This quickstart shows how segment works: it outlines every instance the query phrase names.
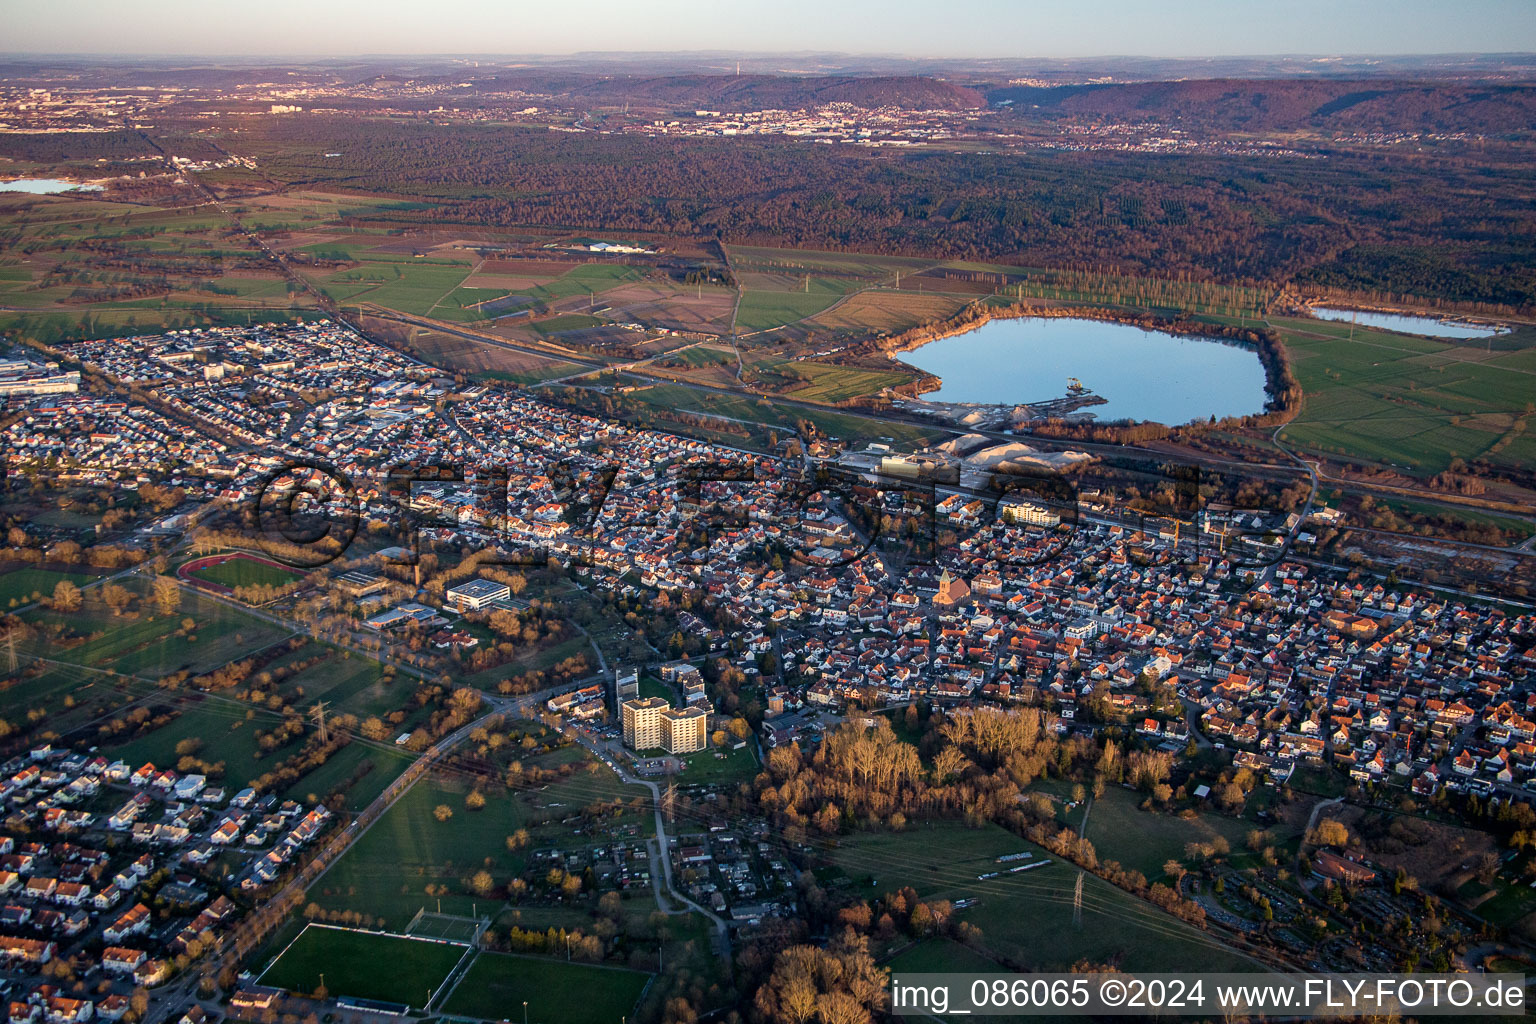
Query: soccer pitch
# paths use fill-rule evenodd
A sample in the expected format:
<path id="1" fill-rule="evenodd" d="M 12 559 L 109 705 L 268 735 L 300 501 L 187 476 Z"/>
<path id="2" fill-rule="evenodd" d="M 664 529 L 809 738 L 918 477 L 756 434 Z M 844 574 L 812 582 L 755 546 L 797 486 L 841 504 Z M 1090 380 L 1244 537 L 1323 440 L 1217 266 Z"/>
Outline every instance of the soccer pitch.
<path id="1" fill-rule="evenodd" d="M 310 924 L 261 975 L 259 983 L 301 994 L 313 993 L 323 985 L 331 996 L 343 996 L 423 1007 L 471 948 L 464 944 Z"/>

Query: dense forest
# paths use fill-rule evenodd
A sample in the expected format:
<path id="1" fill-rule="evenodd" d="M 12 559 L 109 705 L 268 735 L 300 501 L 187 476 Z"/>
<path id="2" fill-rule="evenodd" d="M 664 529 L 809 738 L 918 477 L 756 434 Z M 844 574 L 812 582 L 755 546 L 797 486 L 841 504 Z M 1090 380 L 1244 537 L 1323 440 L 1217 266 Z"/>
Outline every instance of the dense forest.
<path id="1" fill-rule="evenodd" d="M 1266 285 L 1296 281 L 1329 287 L 1422 294 L 1522 308 L 1536 308 L 1536 177 L 1529 162 L 1422 155 L 1338 155 L 1325 160 L 1092 153 L 894 153 L 770 140 L 665 139 L 319 116 L 261 122 L 243 132 L 238 144 L 275 179 L 299 186 L 343 187 L 423 201 L 386 214 L 401 229 L 453 224 L 496 226 L 528 225 L 716 238 L 738 243 L 1000 260 L 1027 265 L 1109 269 L 1152 276 Z"/>
<path id="2" fill-rule="evenodd" d="M 987 93 L 989 102 L 1008 101 L 1029 116 L 1062 116 L 1197 124 L 1205 130 L 1285 130 L 1306 127 L 1340 130 L 1363 130 L 1508 133 L 1536 129 L 1536 86 L 1524 83 L 1477 83 L 1375 80 L 1297 79 L 1275 80 L 1195 80 L 1000 88 Z"/>

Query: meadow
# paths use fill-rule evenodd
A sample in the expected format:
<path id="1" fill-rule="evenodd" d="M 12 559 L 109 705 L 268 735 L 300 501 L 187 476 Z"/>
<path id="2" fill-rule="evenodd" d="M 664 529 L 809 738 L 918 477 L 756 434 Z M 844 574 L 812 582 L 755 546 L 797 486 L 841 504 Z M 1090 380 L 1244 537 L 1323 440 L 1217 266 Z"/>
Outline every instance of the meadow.
<path id="1" fill-rule="evenodd" d="M 1163 877 L 1163 865 L 1170 860 L 1184 860 L 1186 843 L 1209 842 L 1220 836 L 1225 839 L 1233 851 L 1243 851 L 1248 833 L 1262 826 L 1208 811 L 1190 819 L 1142 810 L 1139 805 L 1142 794 L 1113 785 L 1092 803 L 1085 837 L 1092 842 L 1100 860 L 1116 860 L 1125 867 L 1140 871 L 1152 882 Z M 1277 844 L 1284 836 L 1275 836 L 1270 840 Z"/>
<path id="2" fill-rule="evenodd" d="M 777 389 L 785 397 L 800 401 L 834 404 L 877 393 L 886 388 L 908 383 L 913 379 L 912 374 L 898 371 L 874 370 L 856 366 L 842 366 L 799 359 L 768 365 L 763 368 L 765 376 L 778 376 L 784 385 Z"/>
<path id="3" fill-rule="evenodd" d="M 1209 970 L 1251 970 L 1257 965 L 1213 937 L 1090 874 L 1085 876 L 1081 927 L 1073 923 L 1073 892 L 1079 869 L 997 826 L 972 829 L 952 821 L 915 824 L 900 833 L 862 833 L 844 838 L 827 854 L 832 866 L 848 880 L 852 894 L 875 896 L 911 885 L 922 898 L 973 899 L 978 903 L 960 912 L 961 918 L 981 929 L 981 951 L 1019 969 L 1064 970 L 1080 960 L 1116 964 L 1126 970 L 1179 970 L 1196 961 Z M 1048 866 L 983 881 L 976 876 L 1000 870 L 996 857 L 1026 851 L 1053 862 Z"/>
<path id="4" fill-rule="evenodd" d="M 438 770 L 414 785 L 330 870 L 309 893 L 309 898 L 325 909 L 349 909 L 371 914 L 393 927 L 404 927 L 421 907 L 469 916 L 476 906 L 488 913 L 501 901 L 471 896 L 462 880 L 484 867 L 501 886 L 523 870 L 531 851 L 552 845 L 566 846 L 583 841 L 567 825 L 537 825 L 539 809 L 564 808 L 569 815 L 596 801 L 649 796 L 641 787 L 623 787 L 607 769 L 595 775 L 584 770 L 533 792 L 508 791 L 497 778 L 482 779 Z M 507 849 L 506 838 L 522 827 L 533 833 L 529 847 L 515 851 Z M 647 836 L 655 826 L 651 814 L 626 812 Z M 486 796 L 485 807 L 469 810 L 464 799 L 475 786 Z M 453 817 L 441 822 L 434 813 L 439 806 L 449 807 Z M 425 890 L 428 885 L 446 888 L 444 895 L 428 897 Z M 525 764 L 551 763 L 538 759 L 526 759 Z M 548 757 L 559 760 L 558 751 Z"/>
<path id="5" fill-rule="evenodd" d="M 719 785 L 734 786 L 741 783 L 749 783 L 761 769 L 753 749 L 753 745 L 750 741 L 737 750 L 731 745 L 721 748 L 714 747 L 683 757 L 685 767 L 677 775 L 678 782 L 687 785 Z"/>
<path id="6" fill-rule="evenodd" d="M 25 652 L 34 655 L 85 666 L 95 671 L 157 678 L 182 670 L 203 673 L 288 635 L 287 631 L 225 603 L 183 589 L 175 615 L 160 615 L 149 598 L 147 582 L 129 576 L 118 583 L 140 599 L 136 610 L 117 615 L 103 603 L 96 589 L 88 590 L 81 609 L 71 612 L 40 608 L 26 612 L 23 618 L 42 627 L 63 627 L 74 637 Z M 191 619 L 192 629 L 185 629 L 182 621 Z"/>
<path id="7" fill-rule="evenodd" d="M 25 603 L 29 603 L 37 597 L 50 597 L 59 582 L 66 581 L 81 585 L 97 577 L 81 572 L 64 572 L 31 567 L 17 567 L 0 574 L 0 604 L 10 607 Z"/>
<path id="8" fill-rule="evenodd" d="M 257 732 L 275 727 L 282 715 L 260 704 L 254 705 L 220 694 L 185 693 L 168 699 L 179 713 L 165 725 L 124 742 L 108 741 L 103 748 L 133 764 L 176 765 L 178 744 L 190 738 L 204 741 L 199 757 L 226 766 L 221 781 L 227 786 L 242 787 L 299 749 L 293 744 L 263 753 Z M 385 715 L 406 703 L 407 686 L 384 677 L 382 665 L 372 659 L 318 643 L 309 643 L 272 661 L 267 667 L 274 671 L 293 661 L 321 659 L 284 680 L 275 691 L 303 712 L 320 700 L 327 702 L 333 714 L 355 714 L 359 719 Z M 299 799 L 322 798 L 341 787 L 349 809 L 363 808 L 415 758 L 403 749 L 378 747 L 355 741 L 331 756 L 323 765 L 292 783 L 284 794 Z M 398 727 L 404 732 L 423 715 L 418 710 Z M 368 771 L 353 783 L 353 777 L 366 762 Z"/>

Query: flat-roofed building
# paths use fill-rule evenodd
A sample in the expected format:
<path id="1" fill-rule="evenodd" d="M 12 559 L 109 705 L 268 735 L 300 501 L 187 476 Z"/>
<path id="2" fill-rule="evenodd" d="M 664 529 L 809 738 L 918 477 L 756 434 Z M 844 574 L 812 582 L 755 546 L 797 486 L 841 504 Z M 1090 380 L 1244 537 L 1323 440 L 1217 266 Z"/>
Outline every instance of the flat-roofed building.
<path id="1" fill-rule="evenodd" d="M 1000 509 L 1003 519 L 1010 524 L 1055 527 L 1062 522 L 1060 514 L 1045 505 L 1025 500 L 1004 501 Z"/>
<path id="2" fill-rule="evenodd" d="M 445 596 L 447 602 L 459 610 L 478 610 L 497 601 L 510 598 L 510 587 L 506 584 L 482 578 L 478 578 L 447 590 Z"/>
<path id="3" fill-rule="evenodd" d="M 634 750 L 658 749 L 662 747 L 662 732 L 661 717 L 663 712 L 669 709 L 668 700 L 659 697 L 627 699 L 621 706 L 623 733 L 623 740 L 626 746 Z"/>
<path id="4" fill-rule="evenodd" d="M 705 749 L 708 745 L 707 730 L 707 711 L 699 705 L 676 709 L 668 708 L 660 714 L 661 739 L 663 748 L 673 754 L 686 754 Z"/>
<path id="5" fill-rule="evenodd" d="M 380 573 L 360 570 L 353 570 L 336 577 L 336 585 L 346 593 L 353 597 L 361 597 L 384 590 L 388 582 Z"/>
<path id="6" fill-rule="evenodd" d="M 639 697 L 638 676 L 638 670 L 634 668 L 616 671 L 613 683 L 613 698 L 615 706 L 621 706 L 625 702 Z"/>
<path id="7" fill-rule="evenodd" d="M 707 723 L 709 711 L 700 705 L 672 709 L 666 699 L 658 697 L 629 699 L 622 704 L 623 734 L 625 745 L 635 750 L 661 749 L 672 754 L 686 754 L 705 749 L 708 745 Z"/>

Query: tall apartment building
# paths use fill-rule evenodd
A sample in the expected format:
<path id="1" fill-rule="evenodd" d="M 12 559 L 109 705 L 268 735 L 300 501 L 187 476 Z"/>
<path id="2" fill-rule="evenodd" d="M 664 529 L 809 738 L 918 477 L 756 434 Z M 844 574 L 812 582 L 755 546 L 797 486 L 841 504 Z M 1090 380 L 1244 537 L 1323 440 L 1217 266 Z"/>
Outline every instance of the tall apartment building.
<path id="1" fill-rule="evenodd" d="M 677 709 L 671 707 L 666 699 L 659 697 L 626 700 L 622 705 L 623 736 L 625 745 L 634 750 L 661 749 L 672 754 L 686 754 L 705 749 L 708 745 L 707 722 L 709 713 L 702 707 L 694 706 Z"/>
<path id="2" fill-rule="evenodd" d="M 634 698 L 622 703 L 623 740 L 626 746 L 634 750 L 662 748 L 662 730 L 661 719 L 662 713 L 670 708 L 668 701 L 662 697 Z"/>
<path id="3" fill-rule="evenodd" d="M 661 714 L 662 747 L 672 754 L 687 754 L 705 749 L 708 745 L 707 730 L 707 713 L 704 708 L 695 705 L 678 709 L 669 708 Z"/>
<path id="4" fill-rule="evenodd" d="M 612 701 L 615 709 L 621 708 L 626 701 L 637 698 L 639 694 L 638 681 L 638 670 L 634 668 L 626 670 L 617 670 L 614 676 L 612 686 Z"/>

